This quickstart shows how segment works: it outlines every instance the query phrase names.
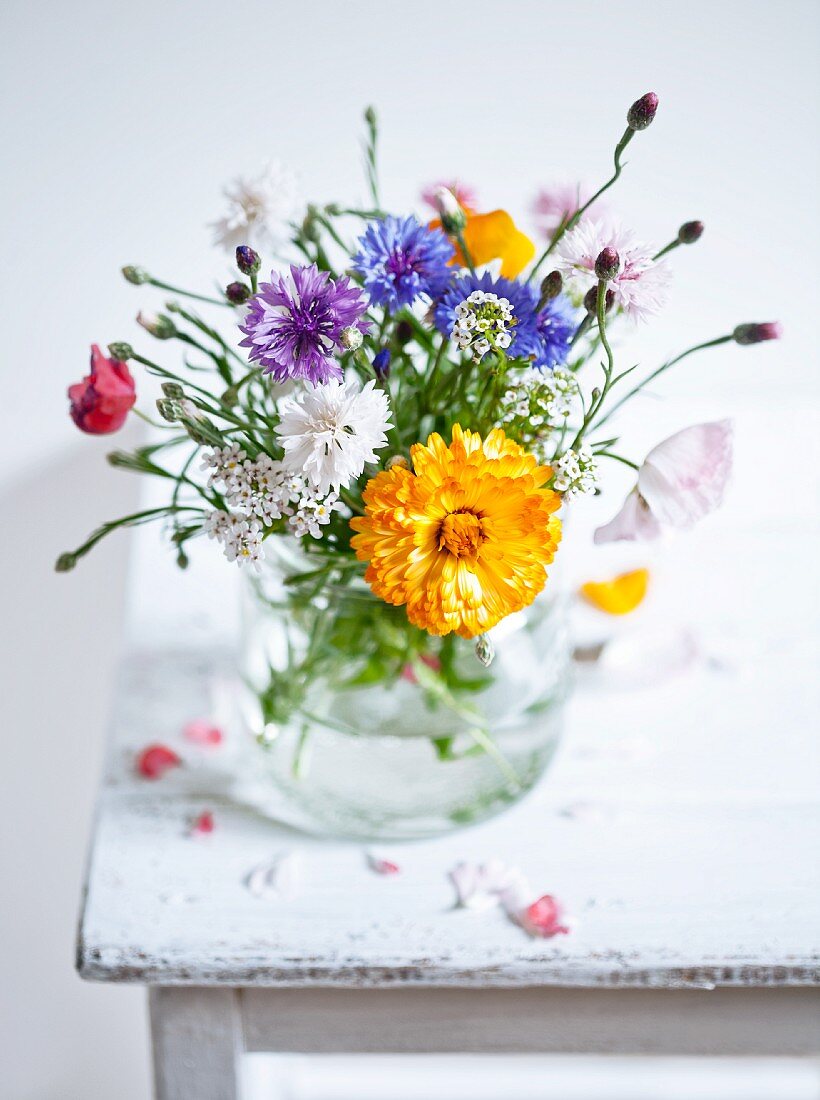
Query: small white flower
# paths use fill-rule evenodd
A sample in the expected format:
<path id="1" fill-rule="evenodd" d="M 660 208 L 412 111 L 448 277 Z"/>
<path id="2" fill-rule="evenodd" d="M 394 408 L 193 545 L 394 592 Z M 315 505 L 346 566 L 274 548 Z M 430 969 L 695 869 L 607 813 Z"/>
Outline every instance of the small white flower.
<path id="1" fill-rule="evenodd" d="M 361 475 L 366 462 L 376 462 L 376 451 L 387 444 L 386 430 L 391 426 L 388 398 L 371 380 L 360 390 L 357 382 L 340 382 L 333 380 L 317 387 L 310 386 L 300 396 L 287 399 L 280 404 L 280 423 L 275 429 L 284 450 L 283 466 L 288 471 L 299 472 L 322 494 L 327 494 L 332 487 L 337 492 Z"/>
<path id="2" fill-rule="evenodd" d="M 569 499 L 594 492 L 597 479 L 597 464 L 590 448 L 584 444 L 577 452 L 570 449 L 558 458 L 554 465 L 554 488 Z"/>
<path id="3" fill-rule="evenodd" d="M 256 177 L 239 177 L 223 191 L 228 204 L 225 215 L 213 223 L 214 242 L 232 253 L 238 245 L 246 244 L 256 248 L 277 249 L 290 235 L 289 224 L 299 213 L 299 188 L 295 174 L 279 161 L 269 163 Z"/>

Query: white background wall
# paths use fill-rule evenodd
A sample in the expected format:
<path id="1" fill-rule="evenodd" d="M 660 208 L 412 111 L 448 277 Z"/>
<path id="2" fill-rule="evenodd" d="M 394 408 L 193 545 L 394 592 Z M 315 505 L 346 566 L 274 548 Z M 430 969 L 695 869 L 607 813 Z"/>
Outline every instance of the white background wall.
<path id="1" fill-rule="evenodd" d="M 687 366 L 665 391 L 703 399 L 704 415 L 728 413 L 739 390 L 772 400 L 772 460 L 783 464 L 787 493 L 790 425 L 780 423 L 781 398 L 817 399 L 815 326 L 820 237 L 817 218 L 818 4 L 801 0 L 667 3 L 448 2 L 287 4 L 260 0 L 117 3 L 7 0 L 0 14 L 0 96 L 3 103 L 0 298 L 4 305 L 0 401 L 3 635 L 0 794 L 4 864 L 0 930 L 5 1024 L 0 1035 L 0 1058 L 6 1066 L 0 1093 L 18 1100 L 59 1100 L 146 1097 L 145 1036 L 139 992 L 82 986 L 72 973 L 72 940 L 85 842 L 118 641 L 125 540 L 102 550 L 92 566 L 65 578 L 49 573 L 50 561 L 99 520 L 132 503 L 134 483 L 102 464 L 107 442 L 80 438 L 66 415 L 65 386 L 85 374 L 90 340 L 137 339 L 136 308 L 163 300 L 126 285 L 117 274 L 122 262 L 139 262 L 162 277 L 205 288 L 230 276 L 228 261 L 212 251 L 206 223 L 219 214 L 222 182 L 278 156 L 298 167 L 309 199 L 364 199 L 359 163 L 360 113 L 369 101 L 380 108 L 385 202 L 397 210 L 415 202 L 419 184 L 452 173 L 475 183 L 487 208 L 502 204 L 526 225 L 529 200 L 539 185 L 558 179 L 602 180 L 629 103 L 650 88 L 662 97 L 658 120 L 629 147 L 629 164 L 613 203 L 640 233 L 663 244 L 683 220 L 702 218 L 708 228 L 699 246 L 677 252 L 674 302 L 659 323 L 633 334 L 634 357 L 653 363 L 664 354 L 748 320 L 781 319 L 787 337 L 765 350 L 730 348 Z"/>

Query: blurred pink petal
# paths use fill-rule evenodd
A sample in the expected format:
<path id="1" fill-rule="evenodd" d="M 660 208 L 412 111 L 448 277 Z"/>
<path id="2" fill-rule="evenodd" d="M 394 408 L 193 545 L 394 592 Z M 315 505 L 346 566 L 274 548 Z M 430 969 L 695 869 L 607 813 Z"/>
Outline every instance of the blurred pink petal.
<path id="1" fill-rule="evenodd" d="M 440 215 L 441 211 L 441 199 L 439 193 L 442 188 L 450 192 L 455 198 L 459 205 L 469 212 L 475 212 L 477 208 L 477 198 L 474 188 L 457 180 L 439 181 L 424 188 L 421 193 L 422 200 Z"/>
<path id="2" fill-rule="evenodd" d="M 195 836 L 206 835 L 214 832 L 214 819 L 212 811 L 206 810 L 199 814 L 193 821 L 190 828 L 190 835 Z"/>
<path id="3" fill-rule="evenodd" d="M 538 229 L 544 237 L 551 238 L 562 222 L 569 220 L 588 200 L 591 196 L 590 190 L 579 183 L 562 183 L 540 190 L 533 203 L 533 213 L 536 219 Z M 596 204 L 596 214 L 600 214 L 603 209 L 602 204 Z"/>
<path id="4" fill-rule="evenodd" d="M 519 912 L 516 918 L 521 927 L 531 935 L 546 938 L 550 938 L 556 935 L 569 933 L 570 928 L 564 921 L 562 908 L 555 898 L 550 895 L 544 895 Z"/>
<path id="5" fill-rule="evenodd" d="M 136 760 L 136 767 L 139 774 L 144 778 L 154 780 L 161 778 L 167 771 L 180 765 L 182 761 L 176 752 L 161 744 L 152 744 L 140 752 Z"/>
<path id="6" fill-rule="evenodd" d="M 224 738 L 221 728 L 213 723 L 205 719 L 195 719 L 188 722 L 183 728 L 182 734 L 185 739 L 192 743 L 204 746 L 215 746 L 221 744 Z"/>
<path id="7" fill-rule="evenodd" d="M 368 852 L 367 857 L 368 866 L 376 873 L 382 875 L 394 875 L 400 873 L 400 866 L 394 862 L 380 857 Z"/>
<path id="8" fill-rule="evenodd" d="M 621 509 L 609 523 L 597 528 L 594 534 L 594 544 L 600 544 L 616 541 L 630 540 L 635 541 L 650 541 L 659 537 L 661 533 L 661 527 L 636 488 L 627 497 Z"/>
<path id="9" fill-rule="evenodd" d="M 437 673 L 441 671 L 441 661 L 436 656 L 427 654 L 420 654 L 419 659 L 429 668 Z M 409 662 L 404 665 L 400 674 L 401 678 L 411 683 L 418 684 L 418 678 L 413 668 L 412 664 Z"/>
<path id="10" fill-rule="evenodd" d="M 621 540 L 645 540 L 657 538 L 663 526 L 689 528 L 720 505 L 732 469 L 732 421 L 724 420 L 689 427 L 673 435 L 655 447 L 647 456 L 638 473 L 638 484 L 612 521 L 595 531 L 594 542 L 599 543 Z"/>

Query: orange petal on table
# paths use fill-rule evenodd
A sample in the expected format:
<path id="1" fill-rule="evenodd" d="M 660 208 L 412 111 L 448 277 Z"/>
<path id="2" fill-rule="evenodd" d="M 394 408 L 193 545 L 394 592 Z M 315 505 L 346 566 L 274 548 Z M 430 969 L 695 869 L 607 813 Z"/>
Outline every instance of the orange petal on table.
<path id="1" fill-rule="evenodd" d="M 467 220 L 463 233 L 465 243 L 475 266 L 480 266 L 501 258 L 501 276 L 514 279 L 535 256 L 535 245 L 525 234 L 518 230 L 509 214 L 503 210 L 496 210 L 485 214 L 473 214 L 467 211 Z M 465 260 L 457 241 L 452 240 L 456 253 L 454 262 L 464 266 Z M 430 222 L 432 228 L 440 228 L 440 221 Z"/>
<path id="2" fill-rule="evenodd" d="M 587 582 L 581 586 L 580 592 L 587 601 L 600 610 L 613 615 L 622 615 L 633 611 L 643 600 L 647 591 L 649 576 L 649 570 L 642 568 L 622 574 L 609 581 L 601 582 Z"/>

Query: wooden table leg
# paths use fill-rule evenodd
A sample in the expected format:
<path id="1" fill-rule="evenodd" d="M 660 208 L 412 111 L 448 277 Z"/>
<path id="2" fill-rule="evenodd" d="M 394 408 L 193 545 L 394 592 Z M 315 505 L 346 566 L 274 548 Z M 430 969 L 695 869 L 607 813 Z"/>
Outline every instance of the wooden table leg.
<path id="1" fill-rule="evenodd" d="M 237 992 L 233 989 L 174 987 L 150 987 L 149 998 L 156 1100 L 240 1100 L 240 1057 L 243 1047 Z"/>

